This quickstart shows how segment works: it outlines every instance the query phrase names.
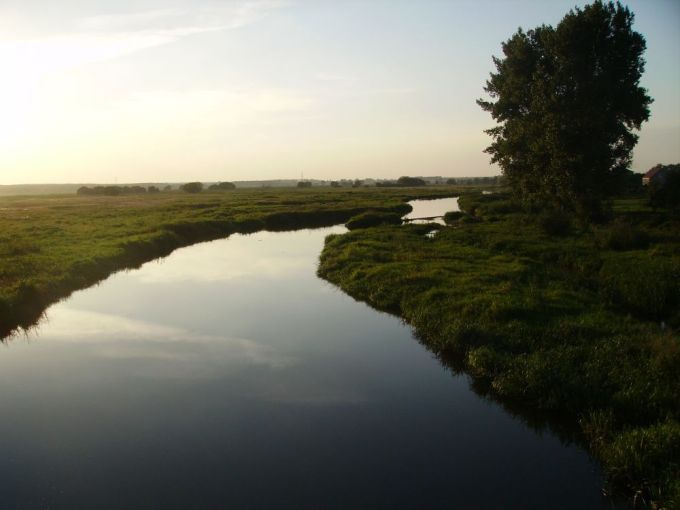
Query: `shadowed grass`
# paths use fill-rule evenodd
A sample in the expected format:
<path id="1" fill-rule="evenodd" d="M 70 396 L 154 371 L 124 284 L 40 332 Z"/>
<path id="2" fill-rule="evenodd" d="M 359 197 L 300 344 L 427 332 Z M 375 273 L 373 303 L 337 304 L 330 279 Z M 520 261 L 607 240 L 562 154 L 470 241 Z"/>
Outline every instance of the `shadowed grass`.
<path id="1" fill-rule="evenodd" d="M 365 212 L 352 217 L 346 224 L 347 229 L 352 230 L 390 224 L 393 225 L 400 225 L 402 222 L 402 216 L 411 211 L 411 207 L 404 203 L 404 207 L 399 210 L 392 212 L 370 211 Z"/>

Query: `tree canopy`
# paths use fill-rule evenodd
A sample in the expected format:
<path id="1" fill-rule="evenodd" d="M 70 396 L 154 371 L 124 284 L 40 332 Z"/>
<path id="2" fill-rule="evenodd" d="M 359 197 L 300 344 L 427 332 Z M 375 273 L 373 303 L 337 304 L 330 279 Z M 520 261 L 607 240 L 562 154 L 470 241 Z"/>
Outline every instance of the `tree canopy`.
<path id="1" fill-rule="evenodd" d="M 213 184 L 208 187 L 209 190 L 216 191 L 222 191 L 235 189 L 236 187 L 234 183 L 224 181 L 226 182 L 221 182 Z"/>
<path id="2" fill-rule="evenodd" d="M 658 170 L 657 174 L 648 184 L 649 192 L 648 190 L 650 204 L 654 207 L 666 207 L 675 210 L 680 210 L 680 164 L 663 165 L 659 164 L 649 170 Z"/>
<path id="3" fill-rule="evenodd" d="M 638 136 L 632 132 L 648 119 L 651 99 L 639 84 L 644 68 L 643 54 L 646 46 L 643 36 L 632 29 L 634 15 L 619 3 L 597 1 L 580 9 L 571 10 L 556 27 L 543 25 L 527 32 L 520 29 L 502 45 L 504 58 L 492 58 L 496 67 L 484 89 L 492 100 L 478 99 L 478 103 L 499 124 L 486 131 L 494 139 L 486 151 L 492 155 L 492 162 L 498 163 L 516 195 L 527 205 L 546 205 L 559 209 L 573 211 L 584 217 L 594 217 L 601 213 L 602 201 L 616 188 L 611 182 L 627 172 Z"/>
<path id="4" fill-rule="evenodd" d="M 198 193 L 202 191 L 203 189 L 203 184 L 200 182 L 191 182 L 183 184 L 180 187 L 181 190 L 188 193 Z"/>
<path id="5" fill-rule="evenodd" d="M 410 187 L 415 186 L 426 186 L 426 181 L 420 178 L 407 176 L 402 176 L 397 179 L 397 185 L 400 186 Z"/>

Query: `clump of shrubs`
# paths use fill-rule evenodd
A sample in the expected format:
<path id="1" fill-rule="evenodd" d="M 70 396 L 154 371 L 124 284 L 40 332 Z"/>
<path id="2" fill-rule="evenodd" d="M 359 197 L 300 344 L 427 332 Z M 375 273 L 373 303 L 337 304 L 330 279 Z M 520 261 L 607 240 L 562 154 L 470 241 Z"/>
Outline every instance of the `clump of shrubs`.
<path id="1" fill-rule="evenodd" d="M 372 227 L 388 224 L 391 225 L 400 225 L 402 222 L 401 214 L 395 213 L 371 212 L 369 211 L 353 217 L 344 225 L 350 230 Z"/>
<path id="2" fill-rule="evenodd" d="M 459 220 L 465 216 L 465 213 L 464 213 L 460 211 L 450 211 L 446 213 L 445 212 L 444 219 L 445 223 L 450 224 L 457 222 Z"/>
<path id="3" fill-rule="evenodd" d="M 637 493 L 643 501 L 661 499 L 671 502 L 680 500 L 680 466 L 676 461 L 680 453 L 680 422 L 670 419 L 652 425 L 630 428 L 607 439 L 611 442 L 601 440 L 600 437 L 607 436 L 608 426 L 598 427 L 597 419 L 594 427 L 590 422 L 588 433 L 593 440 L 593 448 L 607 465 L 609 478 L 626 490 Z M 648 489 L 660 485 L 667 487 L 667 492 L 662 494 L 652 492 Z"/>
<path id="4" fill-rule="evenodd" d="M 458 202 L 461 209 L 469 215 L 484 219 L 484 220 L 495 219 L 503 215 L 521 212 L 521 208 L 519 204 L 512 199 L 508 193 L 499 192 L 491 194 L 471 193 L 460 196 Z"/>
<path id="5" fill-rule="evenodd" d="M 203 189 L 203 184 L 200 182 L 190 182 L 188 183 L 182 184 L 180 187 L 181 190 L 188 193 L 200 193 Z"/>
<path id="6" fill-rule="evenodd" d="M 539 215 L 538 222 L 543 232 L 550 236 L 564 237 L 570 234 L 572 227 L 572 220 L 569 214 L 564 211 L 554 209 L 550 209 L 543 212 Z"/>
<path id="7" fill-rule="evenodd" d="M 613 222 L 610 226 L 599 231 L 598 238 L 600 245 L 605 248 L 618 251 L 621 251 L 647 248 L 649 245 L 649 235 L 645 231 L 635 227 L 628 222 L 619 218 Z"/>
<path id="8" fill-rule="evenodd" d="M 472 215 L 466 214 L 458 220 L 460 221 L 458 222 L 467 224 L 470 223 L 477 223 L 481 221 L 480 219 Z"/>
<path id="9" fill-rule="evenodd" d="M 237 187 L 231 182 L 221 182 L 210 185 L 207 190 L 214 191 L 223 191 L 235 189 Z"/>

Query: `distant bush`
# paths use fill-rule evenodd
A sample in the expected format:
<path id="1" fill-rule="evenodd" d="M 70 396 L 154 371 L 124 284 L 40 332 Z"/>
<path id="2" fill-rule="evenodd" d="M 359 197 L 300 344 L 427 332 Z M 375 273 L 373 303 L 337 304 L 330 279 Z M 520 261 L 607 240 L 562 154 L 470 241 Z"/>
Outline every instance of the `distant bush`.
<path id="1" fill-rule="evenodd" d="M 601 246 L 605 248 L 620 251 L 647 248 L 649 244 L 649 236 L 645 231 L 635 227 L 626 221 L 619 218 L 609 226 L 603 229 L 598 232 L 598 240 Z"/>
<path id="2" fill-rule="evenodd" d="M 488 194 L 476 193 L 468 193 L 460 196 L 458 202 L 460 209 L 467 213 L 468 215 L 475 216 L 486 219 L 491 216 L 495 216 L 513 213 L 521 212 L 522 208 L 508 193 L 497 192 Z"/>
<path id="3" fill-rule="evenodd" d="M 184 184 L 180 186 L 180 190 L 181 190 L 188 193 L 200 193 L 203 189 L 203 184 L 200 182 L 190 182 Z"/>
<path id="4" fill-rule="evenodd" d="M 297 187 L 300 188 L 311 188 L 312 186 L 312 182 L 310 181 L 301 181 L 297 183 Z"/>
<path id="5" fill-rule="evenodd" d="M 570 216 L 564 211 L 552 210 L 546 210 L 539 215 L 538 221 L 541 228 L 546 235 L 561 237 L 568 235 L 570 233 L 572 226 L 572 221 Z"/>
<path id="6" fill-rule="evenodd" d="M 163 191 L 170 191 L 172 190 L 172 186 L 170 185 L 166 185 L 165 187 L 164 185 Z"/>
<path id="7" fill-rule="evenodd" d="M 341 187 L 341 186 L 340 182 L 336 181 L 331 181 L 330 183 L 330 187 L 336 188 Z"/>
<path id="8" fill-rule="evenodd" d="M 402 219 L 400 214 L 396 213 L 367 212 L 362 214 L 355 216 L 348 221 L 345 226 L 350 230 L 379 226 L 379 225 L 388 224 L 398 225 L 402 223 Z"/>
<path id="9" fill-rule="evenodd" d="M 150 186 L 147 188 L 147 192 L 150 193 L 156 193 L 160 192 L 160 189 L 158 187 L 154 186 Z"/>
<path id="10" fill-rule="evenodd" d="M 480 208 L 482 212 L 482 216 L 492 215 L 501 215 L 520 212 L 522 208 L 515 202 L 509 199 L 497 198 L 499 199 L 483 202 Z M 487 195 L 482 198 L 490 198 L 494 195 Z"/>
<path id="11" fill-rule="evenodd" d="M 460 211 L 450 211 L 446 213 L 445 212 L 444 219 L 445 223 L 450 224 L 455 222 L 459 220 L 465 216 L 465 213 L 464 213 Z"/>
<path id="12" fill-rule="evenodd" d="M 230 182 L 221 182 L 219 183 L 213 184 L 208 187 L 209 190 L 214 191 L 222 191 L 234 189 L 236 188 L 235 184 L 234 184 Z"/>
<path id="13" fill-rule="evenodd" d="M 421 186 L 425 186 L 427 185 L 426 181 L 420 178 L 411 177 L 407 176 L 402 176 L 397 179 L 397 185 L 406 187 Z"/>
<path id="14" fill-rule="evenodd" d="M 426 186 L 427 182 L 421 178 L 417 178 L 405 176 L 403 176 L 396 180 L 398 181 L 384 181 L 376 183 L 376 187 L 419 187 Z"/>

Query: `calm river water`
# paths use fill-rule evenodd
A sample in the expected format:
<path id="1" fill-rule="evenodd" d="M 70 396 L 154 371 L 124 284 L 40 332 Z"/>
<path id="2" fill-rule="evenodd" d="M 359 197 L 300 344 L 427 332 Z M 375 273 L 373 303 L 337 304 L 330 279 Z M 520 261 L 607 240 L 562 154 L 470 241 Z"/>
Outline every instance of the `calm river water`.
<path id="1" fill-rule="evenodd" d="M 497 405 L 473 394 L 464 376 L 454 376 L 426 351 L 399 320 L 358 303 L 314 275 L 325 235 L 345 230 L 341 227 L 283 233 L 261 233 L 194 245 L 133 271 L 116 274 L 98 286 L 77 293 L 48 310 L 46 319 L 30 334 L 10 339 L 0 351 L 0 508 L 164 508 L 418 508 L 502 509 L 519 508 L 610 508 L 600 495 L 601 478 L 586 454 L 576 447 L 564 444 L 548 431 L 537 433 Z"/>
<path id="2" fill-rule="evenodd" d="M 403 217 L 411 223 L 438 223 L 444 225 L 443 215 L 447 212 L 452 211 L 459 211 L 458 198 L 441 198 L 443 199 L 420 200 L 415 200 L 408 202 L 412 207 L 412 211 Z"/>

